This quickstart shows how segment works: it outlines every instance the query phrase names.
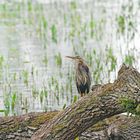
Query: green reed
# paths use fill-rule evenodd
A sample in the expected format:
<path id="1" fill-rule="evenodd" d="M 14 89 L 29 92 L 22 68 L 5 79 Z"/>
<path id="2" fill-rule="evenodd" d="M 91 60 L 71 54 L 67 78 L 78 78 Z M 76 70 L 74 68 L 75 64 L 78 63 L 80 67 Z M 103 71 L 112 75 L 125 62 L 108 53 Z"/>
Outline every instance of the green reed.
<path id="1" fill-rule="evenodd" d="M 15 92 L 13 92 L 11 98 L 11 108 L 13 115 L 15 111 L 14 111 L 16 103 L 17 97 L 17 93 Z"/>
<path id="2" fill-rule="evenodd" d="M 8 116 L 10 112 L 10 96 L 6 93 L 4 93 L 4 108 L 5 106 L 4 111 L 5 116 Z"/>
<path id="3" fill-rule="evenodd" d="M 135 59 L 134 55 L 128 54 L 129 55 L 125 55 L 124 62 L 125 63 L 130 66 L 132 66 L 134 64 L 135 60 Z"/>
<path id="4" fill-rule="evenodd" d="M 29 78 L 29 72 L 26 70 L 24 70 L 22 71 L 23 81 L 28 88 L 29 80 L 28 82 Z"/>
<path id="5" fill-rule="evenodd" d="M 62 59 L 60 51 L 58 54 L 56 54 L 54 58 L 55 58 L 55 62 L 57 66 L 61 67 L 62 65 Z"/>
<path id="6" fill-rule="evenodd" d="M 53 42 L 56 43 L 57 43 L 57 29 L 56 25 L 52 25 L 51 28 L 51 33 L 52 37 L 51 37 Z"/>

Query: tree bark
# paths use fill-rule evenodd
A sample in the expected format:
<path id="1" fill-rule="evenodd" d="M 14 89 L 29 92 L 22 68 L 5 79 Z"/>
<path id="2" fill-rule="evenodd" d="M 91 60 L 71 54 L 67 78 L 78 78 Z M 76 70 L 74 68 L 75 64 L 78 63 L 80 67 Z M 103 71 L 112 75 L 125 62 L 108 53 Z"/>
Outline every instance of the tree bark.
<path id="1" fill-rule="evenodd" d="M 140 138 L 140 120 L 135 118 L 136 117 L 130 117 L 120 114 L 122 115 L 117 115 L 112 117 L 99 122 L 88 129 L 79 136 L 80 140 L 139 140 Z"/>
<path id="2" fill-rule="evenodd" d="M 55 111 L 54 112 L 40 113 L 31 113 L 19 116 L 5 117 L 0 117 L 0 140 L 26 140 L 30 139 L 34 132 L 40 128 L 42 124 L 46 123 L 46 124 L 59 112 Z"/>
<path id="3" fill-rule="evenodd" d="M 140 136 L 140 120 L 133 117 L 129 117 L 125 115 L 117 115 L 99 122 L 88 129 L 79 136 L 79 140 L 134 140 L 139 140 Z M 29 140 L 33 134 L 35 132 L 40 128 L 42 124 L 46 123 L 46 124 L 53 119 L 53 117 L 57 115 L 58 113 L 56 110 L 55 112 L 39 113 L 30 113 L 25 115 L 19 116 L 10 117 L 0 118 L 0 140 Z"/>
<path id="4" fill-rule="evenodd" d="M 105 85 L 99 87 L 88 95 L 78 101 L 56 115 L 57 116 L 53 118 L 53 120 L 48 123 L 43 125 L 37 132 L 35 132 L 31 139 L 34 140 L 73 140 L 83 132 L 87 129 L 93 125 L 106 118 L 122 113 L 126 111 L 122 106 L 120 102 L 121 97 L 125 97 L 135 101 L 138 105 L 140 102 L 140 74 L 134 68 L 123 65 L 118 73 L 118 77 L 116 81 L 114 81 L 114 83 L 105 84 Z"/>

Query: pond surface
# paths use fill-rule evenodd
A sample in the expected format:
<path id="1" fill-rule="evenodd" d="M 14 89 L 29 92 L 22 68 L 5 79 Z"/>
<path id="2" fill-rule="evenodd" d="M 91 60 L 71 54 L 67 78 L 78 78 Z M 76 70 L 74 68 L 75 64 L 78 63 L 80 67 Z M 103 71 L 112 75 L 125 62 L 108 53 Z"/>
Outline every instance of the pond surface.
<path id="1" fill-rule="evenodd" d="M 128 1 L 118 0 L 113 1 L 109 0 L 105 1 L 101 0 L 73 1 L 65 2 L 61 0 L 53 1 L 33 1 L 29 0 L 23 1 L 14 1 L 1 1 L 0 6 L 0 115 L 20 115 L 28 112 L 43 111 L 58 110 L 62 109 L 76 101 L 79 97 L 75 84 L 74 74 L 75 74 L 74 64 L 65 58 L 65 56 L 70 55 L 74 56 L 79 55 L 85 59 L 90 68 L 92 76 L 92 84 L 112 82 L 117 76 L 117 72 L 123 62 L 128 65 L 132 65 L 140 71 L 140 51 L 139 47 L 140 41 L 139 42 L 140 34 L 140 5 L 139 1 L 135 0 Z"/>

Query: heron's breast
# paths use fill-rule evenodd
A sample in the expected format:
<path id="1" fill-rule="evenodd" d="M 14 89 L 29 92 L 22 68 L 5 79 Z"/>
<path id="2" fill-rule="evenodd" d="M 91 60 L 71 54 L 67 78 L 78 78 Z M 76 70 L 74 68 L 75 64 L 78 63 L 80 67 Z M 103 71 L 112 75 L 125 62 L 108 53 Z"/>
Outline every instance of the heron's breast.
<path id="1" fill-rule="evenodd" d="M 76 74 L 76 82 L 79 84 L 84 84 L 84 86 L 87 82 L 87 75 L 82 74 L 78 74 L 77 76 Z"/>

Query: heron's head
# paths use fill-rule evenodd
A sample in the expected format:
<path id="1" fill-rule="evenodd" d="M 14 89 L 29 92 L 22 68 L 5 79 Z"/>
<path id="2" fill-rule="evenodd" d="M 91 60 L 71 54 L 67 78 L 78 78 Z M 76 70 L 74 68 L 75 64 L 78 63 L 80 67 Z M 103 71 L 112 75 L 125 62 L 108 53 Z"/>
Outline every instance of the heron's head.
<path id="1" fill-rule="evenodd" d="M 71 56 L 66 56 L 66 57 L 71 59 L 72 60 L 73 60 L 77 63 L 83 63 L 84 62 L 84 58 L 83 60 L 80 56 L 73 56 L 75 57 Z"/>

